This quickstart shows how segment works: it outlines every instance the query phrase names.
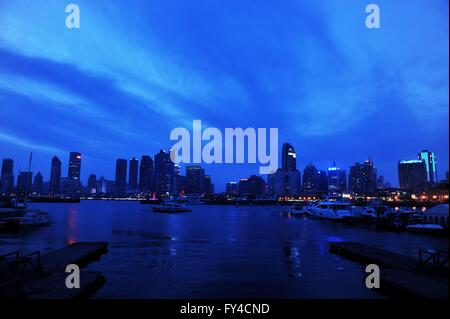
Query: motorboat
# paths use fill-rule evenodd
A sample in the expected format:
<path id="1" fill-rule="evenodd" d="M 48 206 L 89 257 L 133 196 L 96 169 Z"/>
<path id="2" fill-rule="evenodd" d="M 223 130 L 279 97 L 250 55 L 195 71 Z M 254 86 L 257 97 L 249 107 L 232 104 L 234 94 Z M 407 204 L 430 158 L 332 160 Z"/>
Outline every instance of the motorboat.
<path id="1" fill-rule="evenodd" d="M 2 222 L 6 228 L 19 228 L 39 226 L 46 225 L 50 223 L 50 219 L 47 212 L 42 211 L 38 210 L 27 210 L 23 216 L 15 217 L 3 218 Z"/>
<path id="2" fill-rule="evenodd" d="M 350 203 L 346 202 L 330 201 L 322 201 L 316 205 L 309 208 L 310 213 L 315 217 L 320 218 L 334 220 L 341 220 L 350 219 L 354 218 L 354 217 Z"/>
<path id="3" fill-rule="evenodd" d="M 186 207 L 184 203 L 180 203 L 171 201 L 164 201 L 159 205 L 151 207 L 153 212 L 166 213 L 174 213 L 191 212 L 192 210 Z"/>

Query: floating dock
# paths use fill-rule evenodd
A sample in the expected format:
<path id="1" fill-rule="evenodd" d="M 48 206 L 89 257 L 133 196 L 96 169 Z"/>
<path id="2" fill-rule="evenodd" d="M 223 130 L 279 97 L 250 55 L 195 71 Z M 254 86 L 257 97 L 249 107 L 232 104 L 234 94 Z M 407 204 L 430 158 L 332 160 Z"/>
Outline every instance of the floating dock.
<path id="1" fill-rule="evenodd" d="M 448 299 L 448 267 L 446 268 L 442 265 L 439 267 L 428 267 L 415 258 L 402 255 L 372 246 L 354 242 L 329 242 L 330 250 L 335 253 L 356 261 L 368 264 L 377 264 L 380 268 L 380 289 L 385 292 L 400 296 L 404 296 L 433 299 Z"/>
<path id="2" fill-rule="evenodd" d="M 72 244 L 52 252 L 42 255 L 38 252 L 23 256 L 16 252 L 6 255 L 0 257 L 0 271 L 3 276 L 0 276 L 0 298 L 9 299 L 15 298 L 30 299 L 69 299 L 89 297 L 101 288 L 106 280 L 100 272 L 80 271 L 80 288 L 76 288 L 70 289 L 66 287 L 66 279 L 69 274 L 65 272 L 66 265 L 75 264 L 81 268 L 98 259 L 107 252 L 107 243 L 103 242 L 81 242 Z"/>

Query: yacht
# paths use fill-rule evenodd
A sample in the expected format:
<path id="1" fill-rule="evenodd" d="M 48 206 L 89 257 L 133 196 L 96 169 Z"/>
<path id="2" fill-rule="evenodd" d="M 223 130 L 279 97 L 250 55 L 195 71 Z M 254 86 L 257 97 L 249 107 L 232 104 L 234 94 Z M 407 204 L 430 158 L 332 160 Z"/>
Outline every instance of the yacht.
<path id="1" fill-rule="evenodd" d="M 346 202 L 330 201 L 323 201 L 314 206 L 310 207 L 309 210 L 312 216 L 319 218 L 334 220 L 340 220 L 351 219 L 354 217 L 352 213 L 352 209 L 350 203 Z"/>
<path id="2" fill-rule="evenodd" d="M 184 203 L 180 203 L 172 201 L 165 201 L 160 204 L 161 205 L 153 206 L 152 208 L 153 212 L 166 213 L 174 213 L 191 212 L 192 210 L 186 207 Z"/>

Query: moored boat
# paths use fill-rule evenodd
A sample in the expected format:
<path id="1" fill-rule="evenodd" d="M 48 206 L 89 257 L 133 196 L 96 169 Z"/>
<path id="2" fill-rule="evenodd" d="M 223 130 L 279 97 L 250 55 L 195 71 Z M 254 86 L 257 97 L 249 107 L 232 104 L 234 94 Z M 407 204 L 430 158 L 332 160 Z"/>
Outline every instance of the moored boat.
<path id="1" fill-rule="evenodd" d="M 159 205 L 151 207 L 153 212 L 166 213 L 174 213 L 191 212 L 192 210 L 186 207 L 184 203 L 179 203 L 171 201 L 167 201 L 163 202 Z"/>

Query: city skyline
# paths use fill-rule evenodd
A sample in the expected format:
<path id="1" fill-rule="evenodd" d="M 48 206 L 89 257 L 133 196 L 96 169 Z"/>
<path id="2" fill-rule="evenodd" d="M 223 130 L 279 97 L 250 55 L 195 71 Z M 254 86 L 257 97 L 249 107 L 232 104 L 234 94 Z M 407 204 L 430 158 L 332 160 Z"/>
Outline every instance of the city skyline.
<path id="1" fill-rule="evenodd" d="M 16 167 L 26 169 L 30 150 L 35 154 L 33 167 L 39 167 L 44 177 L 49 175 L 48 159 L 56 154 L 65 164 L 68 151 L 79 150 L 86 160 L 81 178 L 85 181 L 92 172 L 113 179 L 116 158 L 139 158 L 141 154 L 155 154 L 161 147 L 170 148 L 169 133 L 176 127 L 189 127 L 195 118 L 215 127 L 279 127 L 279 142 L 290 141 L 297 148 L 299 168 L 311 163 L 324 170 L 335 160 L 339 167 L 349 168 L 357 160 L 372 158 L 387 180 L 397 186 L 397 160 L 412 159 L 423 149 L 433 150 L 437 155 L 438 180 L 443 179 L 448 167 L 448 38 L 445 30 L 448 25 L 448 2 L 406 1 L 378 1 L 383 13 L 382 28 L 375 30 L 366 29 L 364 22 L 366 16 L 364 4 L 344 7 L 337 1 L 280 2 L 275 6 L 252 2 L 230 1 L 212 6 L 206 2 L 186 4 L 181 11 L 176 1 L 123 4 L 119 3 L 80 1 L 82 27 L 77 30 L 66 30 L 64 8 L 55 0 L 41 7 L 25 0 L 3 2 L 0 6 L 0 96 L 2 124 L 0 131 L 0 157 L 15 159 Z M 252 164 L 233 165 L 205 165 L 221 190 L 227 181 L 254 174 L 257 168 Z M 241 12 L 236 16 L 225 15 L 220 12 Z"/>
<path id="2" fill-rule="evenodd" d="M 43 178 L 41 170 L 27 170 L 19 170 L 15 172 L 14 159 L 2 158 L 1 188 L 23 190 L 25 181 L 34 187 L 38 178 L 39 187 L 43 192 L 43 184 L 47 182 L 47 194 L 82 194 L 81 187 L 88 190 L 93 182 L 96 189 L 99 181 L 106 181 L 114 185 L 114 192 L 119 194 L 145 192 L 163 194 L 167 192 L 174 194 L 184 192 L 188 194 L 215 193 L 227 193 L 229 184 L 235 184 L 240 188 L 242 182 L 262 176 L 264 184 L 264 194 L 275 196 L 324 193 L 345 192 L 371 194 L 378 188 L 397 187 L 384 179 L 384 175 L 378 171 L 374 162 L 371 158 L 361 161 L 356 161 L 347 169 L 337 166 L 335 161 L 324 170 L 318 168 L 312 163 L 307 164 L 303 170 L 297 166 L 297 154 L 293 145 L 287 142 L 282 144 L 281 165 L 274 174 L 252 174 L 249 178 L 241 176 L 236 180 L 228 180 L 225 184 L 218 187 L 213 182 L 213 176 L 205 174 L 205 169 L 200 164 L 187 164 L 181 165 L 173 163 L 170 158 L 170 152 L 162 149 L 153 156 L 143 154 L 140 160 L 133 157 L 129 160 L 120 158 L 115 160 L 114 178 L 110 178 L 91 172 L 85 182 L 80 176 L 83 159 L 82 152 L 70 152 L 67 167 L 67 178 L 62 175 L 62 161 L 56 156 L 52 156 L 49 179 Z M 418 154 L 416 159 L 402 160 L 397 160 L 397 176 L 398 188 L 417 192 L 421 190 L 426 183 L 435 184 L 448 179 L 448 171 L 445 172 L 445 178 L 441 180 L 433 179 L 437 176 L 436 167 L 436 154 L 428 150 L 421 150 Z M 199 179 L 198 185 L 192 186 L 192 179 L 195 174 Z M 210 186 L 202 187 L 207 179 Z M 406 165 L 412 166 L 409 170 L 405 171 Z M 166 180 L 167 174 L 171 175 L 170 181 Z M 180 170 L 184 166 L 185 175 Z M 67 189 L 64 193 L 61 188 Z M 179 176 L 180 180 L 174 179 Z"/>

